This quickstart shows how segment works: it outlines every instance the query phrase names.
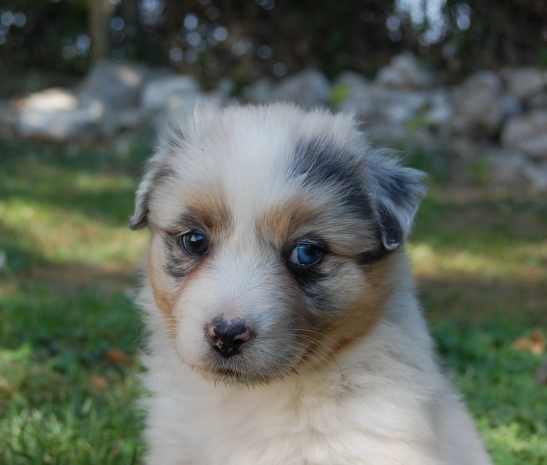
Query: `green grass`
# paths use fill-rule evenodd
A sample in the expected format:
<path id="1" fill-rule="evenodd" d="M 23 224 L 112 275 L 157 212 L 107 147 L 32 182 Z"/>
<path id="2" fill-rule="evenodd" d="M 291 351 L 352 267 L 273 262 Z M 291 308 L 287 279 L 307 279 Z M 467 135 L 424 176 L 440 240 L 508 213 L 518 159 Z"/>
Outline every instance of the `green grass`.
<path id="1" fill-rule="evenodd" d="M 136 378 L 140 368 L 136 352 L 141 336 L 139 318 L 131 299 L 141 258 L 146 245 L 146 232 L 129 232 L 127 225 L 140 170 L 148 149 L 146 145 L 135 146 L 122 156 L 108 146 L 89 148 L 0 140 L 0 248 L 7 254 L 7 265 L 0 269 L 0 464 L 137 464 L 143 448 L 139 435 L 142 417 L 135 400 L 142 395 Z M 497 464 L 547 464 L 547 387 L 534 385 L 534 374 L 543 357 L 512 349 L 512 342 L 536 329 L 547 331 L 547 200 L 543 197 L 517 199 L 476 190 L 449 190 L 436 187 L 435 176 L 428 197 L 423 203 L 409 247 L 417 276 L 421 297 L 448 372 L 461 391 Z M 426 153 L 411 161 L 439 173 L 437 179 L 446 180 L 447 166 Z M 133 365 L 115 363 L 110 355 L 113 349 L 123 350 Z"/>

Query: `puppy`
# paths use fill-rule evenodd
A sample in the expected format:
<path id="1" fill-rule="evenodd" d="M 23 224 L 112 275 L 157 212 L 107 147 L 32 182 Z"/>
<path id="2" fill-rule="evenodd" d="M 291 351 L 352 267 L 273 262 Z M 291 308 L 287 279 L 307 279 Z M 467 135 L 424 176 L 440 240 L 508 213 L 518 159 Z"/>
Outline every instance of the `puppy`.
<path id="1" fill-rule="evenodd" d="M 370 149 L 352 116 L 316 110 L 309 112 L 284 104 L 266 106 L 231 107 L 220 111 L 200 107 L 167 134 L 149 163 L 136 195 L 136 210 L 129 223 L 132 230 L 148 226 L 151 232 L 146 284 L 139 297 L 151 334 L 144 362 L 147 369 L 144 381 L 152 396 L 144 402 L 148 414 L 144 433 L 147 444 L 146 465 L 390 465 L 491 464 L 470 418 L 436 363 L 432 342 L 418 304 L 404 243 L 425 190 L 423 173 L 400 165 L 383 152 Z"/>

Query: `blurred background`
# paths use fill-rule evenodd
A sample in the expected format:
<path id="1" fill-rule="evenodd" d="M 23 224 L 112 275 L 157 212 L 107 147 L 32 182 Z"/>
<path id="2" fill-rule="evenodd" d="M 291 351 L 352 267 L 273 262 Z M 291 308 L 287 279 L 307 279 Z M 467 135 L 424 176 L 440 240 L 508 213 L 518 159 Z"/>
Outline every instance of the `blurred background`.
<path id="1" fill-rule="evenodd" d="M 282 77 L 311 67 L 321 69 L 330 79 L 347 70 L 354 70 L 371 77 L 396 54 L 411 50 L 443 73 L 443 82 L 453 82 L 475 70 L 505 66 L 547 66 L 547 16 L 545 3 L 540 0 L 469 1 L 439 0 L 353 0 L 325 1 L 319 6 L 313 0 L 262 0 L 258 1 L 202 0 L 5 0 L 1 7 L 0 36 L 0 70 L 4 80 L 10 74 L 16 74 L 15 91 L 35 91 L 20 87 L 28 74 L 43 72 L 46 80 L 65 74 L 84 75 L 95 59 L 129 60 L 155 66 L 169 66 L 179 72 L 193 74 L 208 88 L 214 87 L 220 78 L 231 77 L 239 88 L 265 76 Z"/>
<path id="2" fill-rule="evenodd" d="M 133 301 L 139 285 L 140 264 L 147 242 L 147 231 L 130 232 L 126 227 L 142 168 L 166 122 L 188 111 L 199 98 L 219 107 L 240 102 L 291 101 L 303 106 L 354 112 L 373 143 L 396 149 L 406 164 L 428 171 L 429 187 L 408 246 L 416 273 L 419 293 L 447 372 L 462 392 L 496 464 L 547 464 L 547 364 L 545 357 L 547 326 L 547 4 L 542 0 L 325 0 L 3 0 L 0 6 L 0 462 L 7 464 L 138 464 L 144 448 L 140 439 L 142 415 L 135 400 L 144 395 L 138 383 L 139 349 L 148 336 Z"/>

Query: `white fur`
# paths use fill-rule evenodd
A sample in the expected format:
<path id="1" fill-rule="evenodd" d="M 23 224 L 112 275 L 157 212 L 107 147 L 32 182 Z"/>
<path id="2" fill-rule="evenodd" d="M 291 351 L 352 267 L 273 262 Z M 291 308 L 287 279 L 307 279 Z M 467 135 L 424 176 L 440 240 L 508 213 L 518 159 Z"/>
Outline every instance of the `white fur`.
<path id="1" fill-rule="evenodd" d="M 351 117 L 326 115 L 320 111 L 307 116 L 292 107 L 280 105 L 269 109 L 231 109 L 219 116 L 202 110 L 185 126 L 186 152 L 202 153 L 199 157 L 186 154 L 177 162 L 187 178 L 181 182 L 181 192 L 160 193 L 152 202 L 151 220 L 158 224 L 178 215 L 177 202 L 196 186 L 204 172 L 226 187 L 228 201 L 236 220 L 234 239 L 216 255 L 216 271 L 206 272 L 184 289 L 176 306 L 179 326 L 175 341 L 171 338 L 165 318 L 158 309 L 150 283 L 142 290 L 139 303 L 144 310 L 151 334 L 144 362 L 147 369 L 143 382 L 152 395 L 143 402 L 148 413 L 145 434 L 148 449 L 144 463 L 151 465 L 462 465 L 486 465 L 491 463 L 469 416 L 435 361 L 433 343 L 414 295 L 414 287 L 407 259 L 401 260 L 397 286 L 387 301 L 380 320 L 367 335 L 340 351 L 333 361 L 256 386 L 233 385 L 204 378 L 198 370 L 193 370 L 205 348 L 201 344 L 202 335 L 195 335 L 205 320 L 215 315 L 224 302 L 237 300 L 244 312 L 254 311 L 253 317 L 265 333 L 280 322 L 274 314 L 289 304 L 271 282 L 272 274 L 262 266 L 269 261 L 249 233 L 257 216 L 271 205 L 281 202 L 299 188 L 277 174 L 285 164 L 293 139 L 299 135 L 329 132 L 338 143 L 352 146 L 363 143 Z M 407 234 L 415 209 L 414 203 L 406 212 L 397 212 Z M 141 185 L 137 200 L 143 199 L 154 177 L 149 173 Z M 156 164 L 166 155 L 164 146 L 155 157 Z M 379 192 L 377 202 L 385 201 Z"/>

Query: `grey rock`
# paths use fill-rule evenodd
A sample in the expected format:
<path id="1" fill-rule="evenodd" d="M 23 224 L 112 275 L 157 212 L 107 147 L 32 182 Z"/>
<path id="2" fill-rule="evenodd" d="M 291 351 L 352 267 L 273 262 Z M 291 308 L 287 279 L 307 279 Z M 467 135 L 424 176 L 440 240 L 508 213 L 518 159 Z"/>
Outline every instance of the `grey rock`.
<path id="1" fill-rule="evenodd" d="M 444 125 L 452 116 L 452 106 L 447 93 L 443 90 L 411 91 L 383 88 L 351 75 L 345 75 L 335 82 L 334 89 L 345 84 L 349 90 L 350 97 L 336 105 L 336 109 L 348 112 L 354 112 L 363 124 L 363 128 L 375 142 L 390 145 L 402 140 L 407 144 L 417 147 L 425 148 L 429 145 L 435 150 L 443 143 L 433 135 L 431 129 Z"/>
<path id="2" fill-rule="evenodd" d="M 284 79 L 280 83 L 276 85 L 269 79 L 262 79 L 246 90 L 243 95 L 244 99 L 259 102 L 283 101 L 296 103 L 305 107 L 324 106 L 329 102 L 330 94 L 330 84 L 325 75 L 317 70 L 310 69 Z"/>
<path id="3" fill-rule="evenodd" d="M 21 107 L 15 124 L 17 132 L 22 136 L 38 137 L 58 140 L 62 140 L 93 137 L 100 133 L 100 125 L 106 110 L 100 101 L 95 101 L 82 105 L 74 92 L 65 89 L 54 88 L 33 94 L 21 102 Z"/>
<path id="4" fill-rule="evenodd" d="M 541 92 L 547 88 L 547 71 L 532 67 L 525 68 L 505 68 L 501 70 L 500 75 L 506 85 L 508 93 L 523 99 L 531 97 Z"/>
<path id="5" fill-rule="evenodd" d="M 427 96 L 423 92 L 415 91 L 404 91 L 381 88 L 371 84 L 369 85 L 360 87 L 358 97 L 352 98 L 345 101 L 338 106 L 338 109 L 343 111 L 354 112 L 364 121 L 372 119 L 380 119 L 383 121 L 395 123 L 403 123 L 411 117 L 415 115 L 427 105 Z"/>
<path id="6" fill-rule="evenodd" d="M 245 88 L 243 92 L 242 97 L 244 101 L 249 101 L 263 103 L 273 100 L 272 94 L 274 86 L 273 80 L 270 78 L 262 78 L 257 81 L 252 85 Z"/>
<path id="7" fill-rule="evenodd" d="M 517 115 L 524 114 L 525 110 L 524 104 L 522 99 L 513 95 L 508 95 L 507 94 L 500 96 L 499 100 L 504 114 L 504 118 L 509 118 Z"/>
<path id="8" fill-rule="evenodd" d="M 236 88 L 236 84 L 232 78 L 228 77 L 223 77 L 217 82 L 216 87 L 217 91 L 222 95 L 226 96 L 226 97 L 230 96 L 235 89 Z"/>
<path id="9" fill-rule="evenodd" d="M 440 89 L 426 93 L 426 109 L 424 112 L 425 116 L 431 125 L 435 127 L 439 127 L 445 125 L 451 121 L 454 113 L 454 109 L 448 93 L 443 89 Z"/>
<path id="10" fill-rule="evenodd" d="M 543 109 L 547 110 L 547 92 L 543 92 L 533 96 L 526 100 L 527 105 L 533 110 L 536 109 Z"/>
<path id="11" fill-rule="evenodd" d="M 190 76 L 167 76 L 152 80 L 144 85 L 142 92 L 141 101 L 142 107 L 147 111 L 156 111 L 162 108 L 172 100 L 186 100 L 193 102 L 201 92 L 201 88 L 197 80 Z"/>
<path id="12" fill-rule="evenodd" d="M 453 93 L 452 100 L 454 107 L 454 116 L 451 122 L 451 129 L 454 133 L 461 134 L 467 134 L 480 137 L 490 137 L 498 132 L 505 114 L 503 106 L 500 99 L 502 84 L 498 76 L 491 72 L 483 71 L 472 76 L 460 87 L 455 89 Z"/>
<path id="13" fill-rule="evenodd" d="M 317 70 L 310 69 L 284 79 L 280 84 L 276 86 L 273 93 L 275 100 L 283 100 L 297 103 L 306 107 L 310 107 L 325 104 L 329 101 L 330 93 L 330 83 L 324 74 Z"/>
<path id="14" fill-rule="evenodd" d="M 79 100 L 84 105 L 99 102 L 106 108 L 114 110 L 137 106 L 139 102 L 139 98 L 142 86 L 153 73 L 150 69 L 142 66 L 124 64 L 107 61 L 99 61 L 94 64 L 84 80 L 75 90 Z"/>
<path id="15" fill-rule="evenodd" d="M 73 111 L 77 109 L 79 105 L 78 98 L 74 92 L 68 89 L 60 88 L 52 88 L 31 94 L 20 102 L 21 109 L 25 111 L 41 111 L 45 112 L 64 111 Z"/>
<path id="16" fill-rule="evenodd" d="M 407 52 L 393 57 L 390 64 L 380 70 L 375 81 L 378 85 L 389 88 L 402 89 L 421 89 L 433 86 L 434 80 L 433 73 L 422 65 L 413 54 Z"/>
<path id="17" fill-rule="evenodd" d="M 148 112 L 141 108 L 130 107 L 125 109 L 110 110 L 105 112 L 99 127 L 99 132 L 101 136 L 107 137 L 111 137 L 121 131 L 135 129 L 147 123 L 151 117 Z"/>
<path id="18" fill-rule="evenodd" d="M 486 155 L 492 164 L 491 169 L 491 181 L 494 186 L 527 192 L 542 192 L 547 191 L 547 163 L 535 163 L 521 153 L 517 151 L 502 149 L 492 149 Z"/>
<path id="19" fill-rule="evenodd" d="M 401 124 L 405 124 L 412 118 L 419 118 L 416 122 L 423 126 L 432 127 L 443 125 L 452 118 L 453 108 L 446 92 L 442 90 L 430 91 L 407 91 L 382 88 L 370 83 L 361 83 L 357 86 L 354 82 L 351 86 L 351 97 L 336 106 L 338 110 L 355 112 L 363 121 L 373 120 Z"/>
<path id="20" fill-rule="evenodd" d="M 485 152 L 491 147 L 483 141 L 478 141 L 465 135 L 458 135 L 450 139 L 449 146 L 450 154 L 458 160 L 463 162 L 464 164 L 473 163 L 485 156 Z"/>
<path id="21" fill-rule="evenodd" d="M 344 97 L 341 102 L 351 99 L 355 99 L 368 98 L 369 94 L 370 94 L 371 82 L 362 75 L 348 70 L 340 75 L 333 84 L 332 89 L 334 91 L 339 88 Z"/>
<path id="22" fill-rule="evenodd" d="M 233 102 L 233 100 L 228 99 L 218 93 L 212 93 L 210 94 L 200 94 L 186 95 L 176 94 L 171 96 L 166 104 L 160 111 L 156 113 L 152 120 L 152 124 L 158 134 L 162 133 L 169 127 L 170 123 L 184 120 L 189 113 L 194 109 L 195 105 L 204 105 L 216 108 L 221 108 Z"/>
<path id="23" fill-rule="evenodd" d="M 527 114 L 512 118 L 508 121 L 504 127 L 501 135 L 502 145 L 507 148 L 519 150 L 526 155 L 534 158 L 547 160 L 547 111 L 541 111 L 537 110 Z"/>

